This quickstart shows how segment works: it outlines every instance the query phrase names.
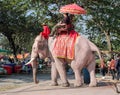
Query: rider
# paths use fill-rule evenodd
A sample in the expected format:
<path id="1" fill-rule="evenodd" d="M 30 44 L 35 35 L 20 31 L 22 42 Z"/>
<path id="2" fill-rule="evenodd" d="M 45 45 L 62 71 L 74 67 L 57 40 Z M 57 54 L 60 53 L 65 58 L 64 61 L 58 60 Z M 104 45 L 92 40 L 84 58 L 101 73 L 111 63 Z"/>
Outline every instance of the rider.
<path id="1" fill-rule="evenodd" d="M 73 27 L 70 17 L 68 13 L 64 13 L 63 15 L 64 17 L 59 23 L 54 26 L 51 32 L 50 36 L 54 36 L 59 35 L 63 30 L 65 33 L 65 30 L 68 34 L 70 30 L 74 29 L 74 25 Z"/>

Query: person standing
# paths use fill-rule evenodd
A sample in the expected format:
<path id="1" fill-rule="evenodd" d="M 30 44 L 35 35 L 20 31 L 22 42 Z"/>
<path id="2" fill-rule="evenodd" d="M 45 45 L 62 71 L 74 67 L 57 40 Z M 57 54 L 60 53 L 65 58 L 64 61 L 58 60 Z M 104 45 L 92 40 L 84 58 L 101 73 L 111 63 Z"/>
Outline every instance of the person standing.
<path id="1" fill-rule="evenodd" d="M 83 79 L 85 84 L 89 84 L 90 82 L 90 74 L 87 68 L 83 68 L 82 71 L 83 75 Z"/>
<path id="2" fill-rule="evenodd" d="M 113 81 L 116 77 L 115 72 L 116 74 L 115 66 L 115 62 L 114 58 L 112 58 L 109 64 L 111 65 L 109 65 L 110 67 L 110 71 L 112 75 L 112 76 Z"/>
<path id="3" fill-rule="evenodd" d="M 100 65 L 100 70 L 102 77 L 102 79 L 105 79 L 106 67 L 104 60 L 102 60 L 102 63 Z"/>
<path id="4" fill-rule="evenodd" d="M 110 58 L 107 62 L 107 74 L 110 75 L 110 63 L 109 65 L 110 61 Z"/>
<path id="5" fill-rule="evenodd" d="M 118 81 L 120 78 L 120 55 L 119 53 L 117 57 L 119 58 L 116 60 L 116 65 L 117 77 L 116 75 Z"/>

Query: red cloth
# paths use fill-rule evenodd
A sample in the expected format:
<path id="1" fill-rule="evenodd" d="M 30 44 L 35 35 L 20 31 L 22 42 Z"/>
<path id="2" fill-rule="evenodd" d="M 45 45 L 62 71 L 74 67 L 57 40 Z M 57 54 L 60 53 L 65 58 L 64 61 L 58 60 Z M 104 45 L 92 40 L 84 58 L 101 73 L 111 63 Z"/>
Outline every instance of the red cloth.
<path id="1" fill-rule="evenodd" d="M 62 33 L 58 36 L 57 36 L 55 44 L 53 49 L 53 53 L 55 57 L 62 58 L 70 59 L 74 59 L 74 50 L 76 38 L 80 35 L 75 31 L 74 30 L 70 31 L 70 32 L 69 36 L 66 32 L 65 34 L 65 30 L 64 32 L 60 32 Z"/>
<path id="2" fill-rule="evenodd" d="M 42 33 L 39 33 L 43 35 L 41 36 L 44 36 L 45 39 L 48 39 L 50 32 L 50 30 L 48 26 L 46 24 L 45 26 L 44 24 Z"/>

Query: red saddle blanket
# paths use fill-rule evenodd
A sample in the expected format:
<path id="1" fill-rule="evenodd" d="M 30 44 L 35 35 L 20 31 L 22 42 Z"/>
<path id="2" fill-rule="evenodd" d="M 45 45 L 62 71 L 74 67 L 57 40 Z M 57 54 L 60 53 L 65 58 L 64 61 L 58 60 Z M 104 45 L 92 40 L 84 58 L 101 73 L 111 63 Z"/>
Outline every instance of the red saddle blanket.
<path id="1" fill-rule="evenodd" d="M 53 53 L 55 57 L 62 58 L 70 59 L 74 59 L 74 51 L 76 38 L 80 35 L 75 31 L 73 30 L 69 32 L 71 33 L 69 34 L 65 33 L 61 33 L 60 35 L 56 37 L 56 39 L 53 49 Z"/>

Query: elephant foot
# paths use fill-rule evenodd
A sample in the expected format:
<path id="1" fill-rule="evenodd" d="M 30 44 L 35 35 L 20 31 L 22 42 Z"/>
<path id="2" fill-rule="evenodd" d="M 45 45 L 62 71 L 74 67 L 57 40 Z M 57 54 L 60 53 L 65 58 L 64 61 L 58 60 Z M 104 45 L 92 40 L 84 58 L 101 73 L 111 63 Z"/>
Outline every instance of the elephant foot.
<path id="1" fill-rule="evenodd" d="M 80 87 L 83 85 L 82 82 L 83 81 L 76 81 L 74 84 L 74 86 L 75 88 Z"/>
<path id="2" fill-rule="evenodd" d="M 39 80 L 34 81 L 35 84 L 38 84 L 39 82 Z"/>
<path id="3" fill-rule="evenodd" d="M 97 83 L 91 83 L 90 82 L 89 87 L 96 87 L 97 85 Z"/>
<path id="4" fill-rule="evenodd" d="M 62 87 L 69 87 L 70 85 L 70 83 L 68 82 L 66 83 L 62 83 Z"/>
<path id="5" fill-rule="evenodd" d="M 74 84 L 74 86 L 75 88 L 80 87 L 83 85 L 81 84 Z"/>
<path id="6" fill-rule="evenodd" d="M 58 83 L 56 82 L 52 83 L 51 82 L 50 86 L 58 86 Z"/>

